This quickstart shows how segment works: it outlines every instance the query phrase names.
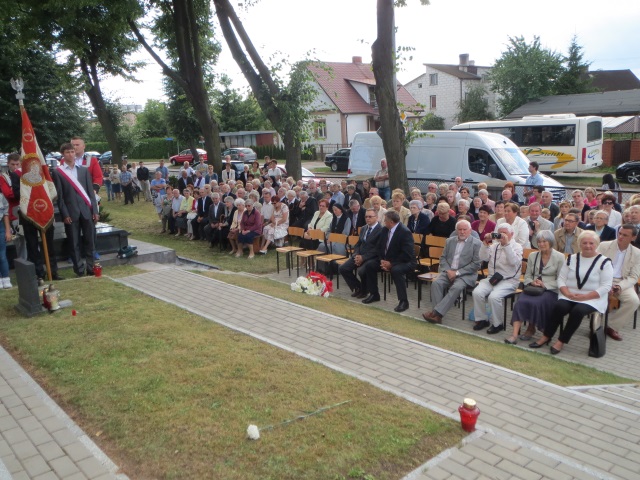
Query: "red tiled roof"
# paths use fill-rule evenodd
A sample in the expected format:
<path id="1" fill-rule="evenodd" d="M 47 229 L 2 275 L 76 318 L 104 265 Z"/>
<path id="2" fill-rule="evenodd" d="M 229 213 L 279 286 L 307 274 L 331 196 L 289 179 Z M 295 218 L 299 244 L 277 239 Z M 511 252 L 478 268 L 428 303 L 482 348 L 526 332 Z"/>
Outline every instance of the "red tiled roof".
<path id="1" fill-rule="evenodd" d="M 332 101 L 340 112 L 346 114 L 366 114 L 379 115 L 378 109 L 373 107 L 358 94 L 351 82 L 361 83 L 370 86 L 375 86 L 375 78 L 370 64 L 360 63 L 326 62 L 318 64 L 310 64 L 309 68 L 318 84 Z M 409 111 L 411 105 L 418 109 L 416 100 L 411 95 L 402 85 L 398 83 L 398 102 L 406 106 Z"/>

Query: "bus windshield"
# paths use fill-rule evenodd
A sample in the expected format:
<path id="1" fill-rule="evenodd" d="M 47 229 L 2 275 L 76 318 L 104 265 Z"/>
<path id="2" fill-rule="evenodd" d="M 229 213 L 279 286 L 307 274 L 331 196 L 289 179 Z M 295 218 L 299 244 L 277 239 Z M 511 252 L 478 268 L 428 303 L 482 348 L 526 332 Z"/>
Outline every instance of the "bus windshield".
<path id="1" fill-rule="evenodd" d="M 531 175 L 528 171 L 529 161 L 525 155 L 517 148 L 495 148 L 491 150 L 497 158 L 498 158 L 509 174 L 514 175 Z"/>

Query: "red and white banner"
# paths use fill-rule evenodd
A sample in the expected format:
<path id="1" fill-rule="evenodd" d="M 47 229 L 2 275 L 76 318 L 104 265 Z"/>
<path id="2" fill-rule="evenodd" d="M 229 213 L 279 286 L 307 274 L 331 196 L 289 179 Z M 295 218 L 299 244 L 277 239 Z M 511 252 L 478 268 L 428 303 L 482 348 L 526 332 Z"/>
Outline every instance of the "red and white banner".
<path id="1" fill-rule="evenodd" d="M 20 208 L 22 215 L 40 229 L 46 229 L 52 222 L 54 218 L 54 210 L 53 201 L 57 198 L 57 193 L 44 157 L 38 145 L 33 128 L 23 105 L 21 105 L 22 125 L 22 156 L 21 167 L 22 173 L 20 191 Z"/>

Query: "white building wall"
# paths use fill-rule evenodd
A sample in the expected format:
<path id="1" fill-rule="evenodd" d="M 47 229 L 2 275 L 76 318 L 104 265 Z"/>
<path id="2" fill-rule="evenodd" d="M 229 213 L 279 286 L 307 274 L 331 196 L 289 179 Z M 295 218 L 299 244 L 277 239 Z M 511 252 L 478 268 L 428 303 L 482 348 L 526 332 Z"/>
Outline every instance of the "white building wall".
<path id="1" fill-rule="evenodd" d="M 317 142 L 331 144 L 341 144 L 342 142 L 340 115 L 339 113 L 333 113 L 325 115 L 326 125 L 326 129 L 327 135 L 326 139 L 321 139 L 315 141 Z"/>
<path id="2" fill-rule="evenodd" d="M 477 80 L 464 80 L 431 67 L 426 66 L 426 73 L 407 83 L 405 87 L 418 102 L 425 106 L 425 114 L 432 113 L 445 119 L 445 129 L 450 129 L 453 125 L 457 124 L 456 117 L 459 111 L 458 103 L 464 98 L 464 94 L 472 86 L 480 82 Z M 490 109 L 495 115 L 496 109 L 496 94 L 490 91 L 490 84 L 484 82 Z M 430 75 L 438 73 L 438 85 L 429 85 Z M 436 95 L 436 109 L 430 109 L 430 96 Z M 481 76 L 489 72 L 491 68 L 484 68 L 478 67 L 478 75 Z"/>
<path id="3" fill-rule="evenodd" d="M 369 89 L 369 85 L 358 82 L 349 82 L 350 84 L 363 99 L 365 102 L 369 103 L 370 101 Z"/>

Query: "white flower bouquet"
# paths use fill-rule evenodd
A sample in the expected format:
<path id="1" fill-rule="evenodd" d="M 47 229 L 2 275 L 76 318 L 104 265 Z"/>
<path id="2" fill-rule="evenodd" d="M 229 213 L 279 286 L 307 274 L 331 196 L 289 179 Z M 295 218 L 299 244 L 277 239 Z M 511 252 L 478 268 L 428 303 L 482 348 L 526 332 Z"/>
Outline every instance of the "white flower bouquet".
<path id="1" fill-rule="evenodd" d="M 292 291 L 308 294 L 308 295 L 321 296 L 327 298 L 332 291 L 332 282 L 323 275 L 316 272 L 311 272 L 305 277 L 299 277 L 291 286 Z"/>

